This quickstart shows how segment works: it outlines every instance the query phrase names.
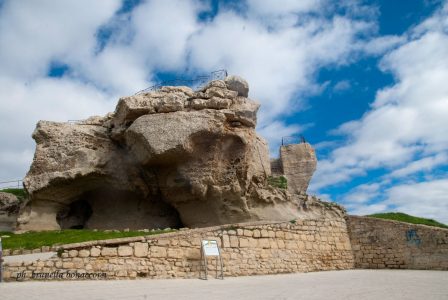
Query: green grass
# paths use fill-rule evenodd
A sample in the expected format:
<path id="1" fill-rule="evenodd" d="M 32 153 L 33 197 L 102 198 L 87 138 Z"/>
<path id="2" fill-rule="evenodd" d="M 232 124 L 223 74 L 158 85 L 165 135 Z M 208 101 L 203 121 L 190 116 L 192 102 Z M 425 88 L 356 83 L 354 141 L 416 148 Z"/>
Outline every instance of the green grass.
<path id="1" fill-rule="evenodd" d="M 268 178 L 268 182 L 271 186 L 283 189 L 287 189 L 287 179 L 283 176 L 276 177 L 272 176 L 269 176 Z"/>
<path id="2" fill-rule="evenodd" d="M 51 246 L 61 244 L 66 244 L 75 243 L 93 240 L 99 240 L 128 237 L 142 236 L 165 233 L 175 231 L 173 230 L 158 230 L 147 232 L 132 231 L 126 232 L 110 232 L 87 230 L 81 230 L 67 229 L 69 230 L 34 232 L 29 232 L 20 234 L 16 234 L 8 232 L 0 232 L 0 236 L 10 236 L 6 238 L 2 237 L 3 249 L 35 249 L 44 246 Z"/>
<path id="3" fill-rule="evenodd" d="M 417 217 L 402 213 L 396 212 L 398 213 L 389 212 L 391 213 L 381 213 L 369 215 L 367 216 L 377 218 L 393 220 L 409 223 L 416 224 L 422 224 L 430 226 L 445 228 L 448 228 L 448 226 L 432 219 Z"/>
<path id="4" fill-rule="evenodd" d="M 22 200 L 26 198 L 27 196 L 26 191 L 24 189 L 18 188 L 8 188 L 6 189 L 1 189 L 0 192 L 3 192 L 13 194 L 18 197 L 18 198 Z"/>

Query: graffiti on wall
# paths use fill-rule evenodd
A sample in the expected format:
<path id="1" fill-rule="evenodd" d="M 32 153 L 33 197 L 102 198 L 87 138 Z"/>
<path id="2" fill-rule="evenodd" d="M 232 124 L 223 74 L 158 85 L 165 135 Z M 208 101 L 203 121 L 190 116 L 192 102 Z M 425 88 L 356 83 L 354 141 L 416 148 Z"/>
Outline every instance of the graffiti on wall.
<path id="1" fill-rule="evenodd" d="M 421 240 L 417 233 L 417 230 L 413 229 L 410 229 L 406 231 L 406 239 L 408 244 L 415 245 L 419 246 L 421 244 Z"/>

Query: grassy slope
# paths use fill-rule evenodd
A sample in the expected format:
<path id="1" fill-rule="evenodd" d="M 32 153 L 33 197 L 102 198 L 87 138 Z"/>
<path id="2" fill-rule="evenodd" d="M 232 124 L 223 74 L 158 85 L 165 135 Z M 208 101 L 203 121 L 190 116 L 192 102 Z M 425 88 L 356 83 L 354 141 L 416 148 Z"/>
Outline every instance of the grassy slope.
<path id="1" fill-rule="evenodd" d="M 75 243 L 93 240 L 100 240 L 117 238 L 139 236 L 143 236 L 170 232 L 174 230 L 162 230 L 147 232 L 132 231 L 126 232 L 110 232 L 87 230 L 63 230 L 59 231 L 30 232 L 19 234 L 15 234 L 8 232 L 0 232 L 0 236 L 10 236 L 8 237 L 2 237 L 3 249 L 35 249 L 44 246 L 50 246 L 60 244 L 64 244 Z"/>
<path id="2" fill-rule="evenodd" d="M 422 224 L 430 226 L 445 228 L 448 228 L 448 226 L 444 224 L 438 222 L 432 219 L 429 219 L 412 216 L 404 213 L 394 213 L 390 212 L 392 213 L 380 213 L 376 214 L 368 215 L 368 217 L 372 217 L 384 219 L 394 220 L 408 223 L 417 224 Z"/>
<path id="3" fill-rule="evenodd" d="M 6 189 L 1 189 L 0 192 L 3 192 L 13 194 L 19 198 L 20 199 L 24 199 L 26 197 L 26 193 L 24 189 L 14 188 L 10 188 Z"/>

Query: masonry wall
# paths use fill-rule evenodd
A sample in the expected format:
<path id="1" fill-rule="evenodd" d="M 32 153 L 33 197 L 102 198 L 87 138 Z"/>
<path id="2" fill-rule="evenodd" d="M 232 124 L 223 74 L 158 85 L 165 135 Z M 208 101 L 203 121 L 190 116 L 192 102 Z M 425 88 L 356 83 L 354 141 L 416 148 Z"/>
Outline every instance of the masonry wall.
<path id="1" fill-rule="evenodd" d="M 349 269 L 355 267 L 345 220 L 299 220 L 295 223 L 245 224 L 182 231 L 156 236 L 139 237 L 65 245 L 60 257 L 54 257 L 47 260 L 27 263 L 13 263 L 5 264 L 4 279 L 14 282 L 18 277 L 22 280 L 30 280 L 34 271 L 35 279 L 42 279 L 51 272 L 76 274 L 69 277 L 57 275 L 59 279 L 112 279 L 144 277 L 149 278 L 198 278 L 200 269 L 200 249 L 201 239 L 215 239 L 221 247 L 225 276 L 236 276 Z M 209 271 L 214 271 L 214 260 L 209 265 Z"/>
<path id="2" fill-rule="evenodd" d="M 417 225 L 381 219 L 355 216 L 349 216 L 347 222 L 356 268 L 365 268 L 374 269 L 379 268 L 448 270 L 448 229 L 439 228 L 422 225 Z"/>

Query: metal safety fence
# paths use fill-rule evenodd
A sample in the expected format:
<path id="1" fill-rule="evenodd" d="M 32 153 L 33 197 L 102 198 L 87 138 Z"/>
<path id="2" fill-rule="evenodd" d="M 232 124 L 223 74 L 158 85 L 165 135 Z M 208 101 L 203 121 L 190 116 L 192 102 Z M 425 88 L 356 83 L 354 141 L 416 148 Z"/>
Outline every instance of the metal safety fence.
<path id="1" fill-rule="evenodd" d="M 189 79 L 183 78 L 178 78 L 170 80 L 163 81 L 157 84 L 142 90 L 136 93 L 136 95 L 146 93 L 157 91 L 164 86 L 187 86 L 195 90 L 199 90 L 205 86 L 208 82 L 215 80 L 223 80 L 228 76 L 227 70 L 223 69 L 214 71 L 207 75 L 201 75 L 194 78 Z"/>
<path id="2" fill-rule="evenodd" d="M 306 141 L 303 135 L 302 135 L 298 137 L 294 136 L 286 136 L 282 137 L 282 141 L 281 142 L 282 146 L 285 145 L 293 144 L 306 143 Z"/>
<path id="3" fill-rule="evenodd" d="M 17 180 L 11 180 L 0 182 L 0 190 L 12 188 L 16 188 L 20 189 L 23 188 L 23 180 L 19 179 Z"/>

